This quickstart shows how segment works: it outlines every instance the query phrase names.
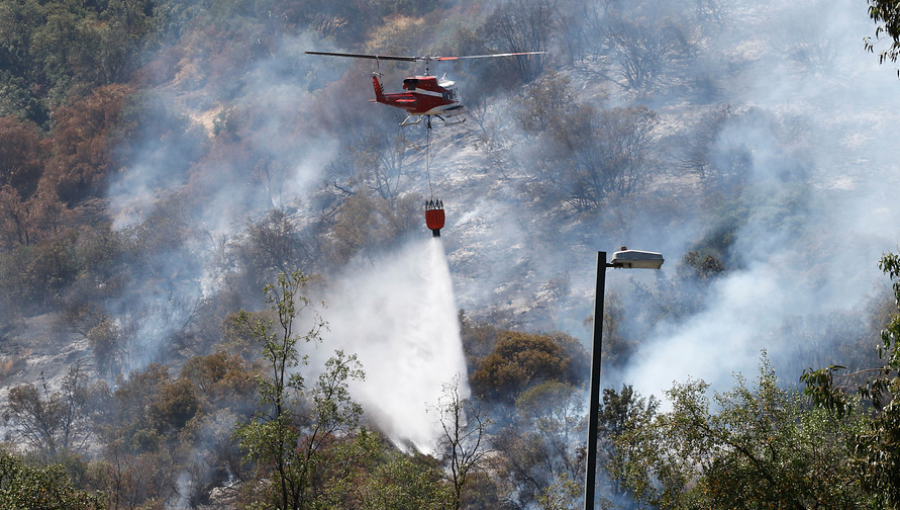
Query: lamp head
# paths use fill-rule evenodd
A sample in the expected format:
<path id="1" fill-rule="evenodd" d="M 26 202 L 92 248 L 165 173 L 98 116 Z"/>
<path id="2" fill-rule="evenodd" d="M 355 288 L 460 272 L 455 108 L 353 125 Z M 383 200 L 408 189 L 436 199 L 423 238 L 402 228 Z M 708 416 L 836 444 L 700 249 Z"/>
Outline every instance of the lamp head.
<path id="1" fill-rule="evenodd" d="M 629 250 L 624 246 L 618 251 L 612 254 L 612 258 L 608 266 L 619 268 L 635 268 L 660 269 L 664 261 L 664 259 L 661 253 L 636 250 Z"/>

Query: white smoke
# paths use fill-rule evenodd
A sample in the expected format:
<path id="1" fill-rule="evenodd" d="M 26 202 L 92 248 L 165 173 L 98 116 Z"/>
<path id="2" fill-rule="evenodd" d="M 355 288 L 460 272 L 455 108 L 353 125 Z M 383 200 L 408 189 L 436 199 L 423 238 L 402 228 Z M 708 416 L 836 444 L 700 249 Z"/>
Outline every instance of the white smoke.
<path id="1" fill-rule="evenodd" d="M 775 202 L 745 197 L 750 209 L 745 223 L 736 231 L 732 254 L 743 263 L 713 285 L 702 311 L 684 321 L 656 324 L 651 341 L 643 345 L 623 379 L 646 395 L 659 395 L 675 381 L 699 377 L 720 388 L 730 386 L 733 373 L 755 374 L 761 350 L 766 349 L 777 364 L 780 355 L 795 351 L 803 339 L 786 337 L 778 331 L 791 321 L 865 312 L 864 303 L 883 288 L 884 277 L 876 265 L 883 252 L 895 250 L 900 236 L 900 210 L 891 190 L 897 190 L 896 126 L 900 124 L 900 88 L 895 75 L 862 49 L 861 38 L 875 29 L 859 4 L 813 2 L 808 5 L 770 10 L 759 4 L 748 17 L 735 16 L 730 23 L 748 28 L 730 33 L 726 48 L 755 47 L 755 58 L 746 63 L 746 71 L 729 78 L 725 95 L 738 106 L 753 108 L 779 123 L 780 132 L 795 136 L 808 148 L 804 155 L 780 153 L 772 147 L 787 143 L 776 133 L 758 129 L 725 130 L 717 144 L 743 143 L 753 157 L 748 189 L 772 199 L 786 187 L 777 176 L 789 158 L 809 169 L 801 185 L 806 197 L 792 215 L 774 223 L 767 208 Z M 792 55 L 800 47 L 817 49 L 825 57 L 823 68 L 803 67 Z M 785 22 L 812 17 L 817 23 L 799 27 Z M 796 383 L 799 373 L 782 373 L 789 383 Z M 667 259 L 677 263 L 682 253 L 672 253 Z"/>

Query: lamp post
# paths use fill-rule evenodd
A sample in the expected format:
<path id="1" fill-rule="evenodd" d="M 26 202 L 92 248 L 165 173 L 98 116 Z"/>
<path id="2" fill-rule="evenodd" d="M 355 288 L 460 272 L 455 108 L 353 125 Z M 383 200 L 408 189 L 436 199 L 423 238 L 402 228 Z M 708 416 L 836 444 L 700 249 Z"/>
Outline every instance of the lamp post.
<path id="1" fill-rule="evenodd" d="M 597 263 L 597 278 L 595 294 L 594 321 L 593 334 L 589 414 L 584 506 L 585 510 L 594 510 L 596 477 L 597 434 L 600 393 L 600 384 L 602 349 L 602 332 L 605 286 L 605 275 L 607 267 L 621 268 L 634 268 L 659 269 L 664 261 L 661 253 L 632 250 L 622 247 L 620 251 L 614 253 L 611 261 L 607 262 L 607 253 L 603 251 L 598 252 Z"/>

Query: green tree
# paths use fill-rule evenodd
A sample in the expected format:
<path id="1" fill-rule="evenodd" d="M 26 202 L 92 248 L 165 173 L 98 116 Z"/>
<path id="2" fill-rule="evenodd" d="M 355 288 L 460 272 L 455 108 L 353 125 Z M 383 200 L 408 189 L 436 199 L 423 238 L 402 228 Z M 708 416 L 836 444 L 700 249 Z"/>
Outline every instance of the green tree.
<path id="1" fill-rule="evenodd" d="M 881 508 L 900 509 L 900 256 L 890 253 L 883 255 L 878 267 L 893 280 L 894 313 L 881 333 L 881 343 L 878 347 L 879 357 L 885 362 L 882 366 L 841 374 L 846 367 L 834 365 L 816 370 L 806 369 L 800 379 L 806 385 L 805 391 L 819 407 L 826 409 L 840 416 L 855 412 L 855 397 L 848 393 L 847 388 L 864 377 L 875 374 L 874 378 L 864 381 L 859 390 L 860 397 L 871 403 L 871 414 L 853 439 L 854 453 L 853 464 L 861 478 L 861 485 L 874 495 Z"/>
<path id="2" fill-rule="evenodd" d="M 538 507 L 542 510 L 575 510 L 580 507 L 579 496 L 583 501 L 583 494 L 584 490 L 581 484 L 573 480 L 568 473 L 563 473 L 557 477 L 557 481 L 552 484 L 541 491 L 537 498 Z M 601 509 L 611 508 L 605 500 L 601 500 Z"/>
<path id="3" fill-rule="evenodd" d="M 677 385 L 668 392 L 673 411 L 658 414 L 649 422 L 620 435 L 616 441 L 616 455 L 610 470 L 639 501 L 662 508 L 804 509 L 811 508 L 875 508 L 869 495 L 861 489 L 850 461 L 853 456 L 853 444 L 849 440 L 860 428 L 861 416 L 852 414 L 841 416 L 823 407 L 812 407 L 799 391 L 780 389 L 774 372 L 764 355 L 757 384 L 749 388 L 741 376 L 731 391 L 715 395 L 716 412 L 707 396 L 708 385 L 700 380 Z"/>
<path id="4" fill-rule="evenodd" d="M 269 376 L 259 381 L 262 409 L 255 419 L 238 427 L 235 433 L 246 453 L 246 458 L 262 467 L 272 465 L 273 505 L 282 510 L 311 508 L 322 485 L 316 475 L 325 469 L 318 464 L 324 460 L 323 450 L 341 434 L 352 434 L 356 429 L 363 409 L 349 398 L 347 380 L 362 378 L 363 374 L 354 355 L 347 356 L 341 351 L 326 362 L 324 371 L 313 386 L 307 389 L 298 370 L 308 359 L 297 350 L 301 344 L 320 340 L 321 329 L 327 326 L 317 315 L 313 320 L 311 328 L 303 335 L 294 332 L 301 314 L 311 303 L 301 292 L 308 280 L 299 270 L 289 274 L 281 274 L 276 283 L 265 287 L 266 300 L 275 316 L 274 320 L 257 320 L 253 327 L 254 336 L 261 342 L 263 357 L 268 364 Z"/>
<path id="5" fill-rule="evenodd" d="M 893 281 L 893 291 L 898 313 L 894 314 L 881 334 L 882 345 L 878 348 L 879 355 L 886 363 L 881 369 L 879 377 L 874 380 L 863 396 L 871 396 L 876 407 L 880 407 L 880 411 L 868 424 L 868 429 L 857 436 L 856 447 L 861 457 L 858 464 L 862 471 L 864 485 L 874 493 L 885 508 L 900 509 L 900 255 L 889 253 L 882 257 L 879 266 Z"/>
<path id="6" fill-rule="evenodd" d="M 876 23 L 875 38 L 878 39 L 883 35 L 887 35 L 892 41 L 889 47 L 879 53 L 879 62 L 884 63 L 887 59 L 892 62 L 896 62 L 900 53 L 900 1 L 896 0 L 868 0 L 868 10 L 870 18 Z M 875 51 L 875 42 L 867 38 L 865 42 L 865 48 L 871 52 Z"/>
<path id="7" fill-rule="evenodd" d="M 56 464 L 43 467 L 30 466 L 21 458 L 3 449 L 0 449 L 0 508 L 9 509 L 54 510 L 105 510 L 109 507 L 106 493 L 97 492 L 92 494 L 76 489 L 62 465 Z"/>
<path id="8" fill-rule="evenodd" d="M 442 483 L 442 472 L 429 458 L 418 455 L 411 456 L 395 451 L 388 453 L 386 461 L 376 466 L 362 495 L 362 508 L 374 510 L 442 510 L 447 508 L 446 502 L 453 498 L 449 487 Z"/>

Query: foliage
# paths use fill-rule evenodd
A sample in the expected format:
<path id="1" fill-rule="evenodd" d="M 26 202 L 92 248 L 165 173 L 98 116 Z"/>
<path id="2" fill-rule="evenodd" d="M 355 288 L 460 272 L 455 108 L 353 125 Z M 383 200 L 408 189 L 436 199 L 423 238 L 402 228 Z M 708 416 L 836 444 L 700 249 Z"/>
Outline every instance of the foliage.
<path id="1" fill-rule="evenodd" d="M 117 142 L 115 129 L 120 121 L 126 99 L 133 91 L 125 85 L 109 85 L 95 90 L 86 97 L 54 111 L 53 145 L 54 157 L 47 165 L 47 179 L 52 189 L 64 202 L 71 204 L 97 193 L 99 185 L 105 183 L 105 177 L 114 165 L 112 148 Z"/>
<path id="2" fill-rule="evenodd" d="M 23 459 L 4 449 L 0 449 L 0 508 L 44 510 L 66 510 L 70 509 L 87 510 L 106 510 L 108 506 L 108 499 L 106 494 L 98 492 L 93 494 L 77 490 L 67 475 L 63 466 L 59 464 L 54 464 L 43 467 L 35 467 L 28 464 Z"/>
<path id="3" fill-rule="evenodd" d="M 566 125 L 576 121 L 580 106 L 577 101 L 577 95 L 568 78 L 561 74 L 550 71 L 530 85 L 527 90 L 527 96 L 522 99 L 521 107 L 516 113 L 515 117 L 520 127 L 531 134 L 536 135 L 548 130 L 552 133 L 560 133 L 564 130 Z"/>
<path id="4" fill-rule="evenodd" d="M 43 167 L 41 159 L 44 155 L 43 146 L 38 128 L 33 122 L 21 121 L 14 117 L 0 117 L 0 187 L 10 186 L 22 196 L 29 197 L 35 193 Z"/>
<path id="5" fill-rule="evenodd" d="M 55 0 L 46 2 L 29 1 L 4 3 L 0 12 L 0 39 L 3 43 L 0 55 L 0 87 L 11 88 L 14 92 L 0 103 L 0 116 L 12 114 L 46 126 L 49 111 L 98 87 L 126 81 L 134 68 L 142 37 L 150 30 L 147 13 L 152 11 L 146 1 L 84 3 L 65 0 Z"/>
<path id="6" fill-rule="evenodd" d="M 576 503 L 580 502 L 579 497 L 583 498 L 583 486 L 572 479 L 568 473 L 564 473 L 559 476 L 557 481 L 543 490 L 541 492 L 537 499 L 538 507 L 542 510 L 575 510 L 580 507 Z M 602 504 L 600 508 L 604 509 L 608 507 Z"/>
<path id="7" fill-rule="evenodd" d="M 513 402 L 518 394 L 536 384 L 546 381 L 558 381 L 574 383 L 579 380 L 580 372 L 579 368 L 585 358 L 578 353 L 576 347 L 577 341 L 564 335 L 539 335 L 508 331 L 503 331 L 498 334 L 496 343 L 491 353 L 479 360 L 477 369 L 471 376 L 472 390 L 481 398 L 491 400 Z"/>
<path id="8" fill-rule="evenodd" d="M 533 386 L 520 394 L 515 403 L 516 414 L 513 422 L 499 430 L 492 442 L 494 448 L 504 456 L 507 474 L 517 489 L 514 496 L 520 506 L 525 506 L 538 500 L 542 494 L 547 495 L 548 488 L 562 480 L 584 478 L 585 452 L 583 445 L 586 428 L 582 393 L 571 386 L 557 381 L 549 381 Z"/>
<path id="9" fill-rule="evenodd" d="M 88 330 L 86 336 L 96 363 L 99 375 L 105 378 L 110 378 L 119 373 L 124 359 L 122 336 L 114 323 L 108 319 L 103 319 L 100 323 Z"/>
<path id="10" fill-rule="evenodd" d="M 449 487 L 440 483 L 442 476 L 441 470 L 421 456 L 392 452 L 387 455 L 387 460 L 377 465 L 371 474 L 363 493 L 362 507 L 375 510 L 440 510 L 447 508 L 446 502 L 452 499 Z"/>
<path id="11" fill-rule="evenodd" d="M 246 454 L 246 459 L 255 463 L 265 471 L 271 465 L 271 503 L 282 509 L 310 509 L 324 488 L 318 474 L 325 470 L 323 450 L 341 434 L 352 434 L 355 430 L 362 412 L 361 407 L 351 400 L 346 386 L 348 380 L 364 377 L 354 354 L 349 356 L 340 351 L 326 362 L 325 369 L 311 388 L 305 388 L 304 381 L 297 369 L 308 360 L 298 349 L 301 344 L 319 340 L 324 323 L 317 316 L 305 335 L 293 332 L 301 313 L 311 302 L 300 292 L 309 280 L 299 270 L 289 274 L 281 274 L 276 283 L 265 288 L 266 301 L 277 319 L 273 321 L 258 320 L 253 326 L 253 334 L 260 343 L 269 375 L 259 381 L 261 410 L 254 420 L 237 427 L 235 434 Z"/>
<path id="12" fill-rule="evenodd" d="M 31 246 L 19 246 L 0 257 L 0 290 L 9 297 L 16 306 L 23 310 L 45 310 L 57 303 L 66 287 L 74 281 L 77 275 L 77 263 L 75 259 L 73 245 L 64 238 L 55 238 L 41 241 Z"/>
<path id="13" fill-rule="evenodd" d="M 869 17 L 876 23 L 875 37 L 877 41 L 884 34 L 888 36 L 892 41 L 889 47 L 881 51 L 879 55 L 879 62 L 883 63 L 888 60 L 895 62 L 900 54 L 900 3 L 896 0 L 867 0 Z M 868 51 L 874 52 L 876 43 L 867 38 L 865 42 L 865 46 Z"/>
<path id="14" fill-rule="evenodd" d="M 860 411 L 854 397 L 848 394 L 845 387 L 835 382 L 836 377 L 852 380 L 862 375 L 875 374 L 873 378 L 859 388 L 859 397 L 871 402 L 873 414 L 855 434 L 852 440 L 855 455 L 852 460 L 862 486 L 873 494 L 880 507 L 895 509 L 900 507 L 900 430 L 900 327 L 900 256 L 887 252 L 880 260 L 879 267 L 893 282 L 894 313 L 881 333 L 881 343 L 878 347 L 878 354 L 884 363 L 881 367 L 868 368 L 852 374 L 838 374 L 846 368 L 838 364 L 815 370 L 811 368 L 804 370 L 800 380 L 805 386 L 805 393 L 811 396 L 815 404 L 840 416 Z"/>
<path id="15" fill-rule="evenodd" d="M 870 385 L 864 396 L 871 397 L 876 407 L 880 407 L 880 412 L 869 423 L 868 429 L 857 436 L 856 443 L 862 460 L 859 464 L 862 470 L 864 485 L 878 495 L 880 501 L 885 507 L 895 509 L 900 508 L 900 373 L 900 301 L 900 255 L 889 253 L 883 256 L 878 267 L 894 281 L 892 287 L 898 312 L 894 314 L 881 334 L 882 345 L 878 346 L 878 352 L 885 364 L 881 369 L 880 374 Z"/>
<path id="16" fill-rule="evenodd" d="M 107 444 L 119 442 L 121 450 L 128 454 L 139 454 L 145 452 L 154 452 L 163 446 L 164 435 L 155 427 L 165 422 L 163 409 L 157 409 L 157 420 L 154 424 L 149 415 L 150 406 L 160 406 L 157 400 L 161 394 L 161 390 L 173 382 L 167 366 L 152 363 L 143 370 L 132 370 L 127 376 L 119 375 L 116 379 L 116 387 L 107 400 L 103 410 L 104 418 L 100 423 L 101 433 Z"/>
<path id="17" fill-rule="evenodd" d="M 695 277 L 701 280 L 710 280 L 714 279 L 720 275 L 726 270 L 721 260 L 711 253 L 702 253 L 698 251 L 690 251 L 684 255 L 681 268 L 689 269 Z"/>
<path id="18" fill-rule="evenodd" d="M 602 404 L 599 411 L 598 422 L 598 457 L 600 464 L 609 466 L 609 473 L 603 473 L 604 476 L 614 472 L 617 460 L 620 458 L 616 443 L 624 437 L 649 424 L 659 411 L 660 402 L 652 396 L 645 399 L 636 393 L 631 385 L 623 385 L 621 391 L 617 392 L 613 389 L 604 388 L 602 394 Z M 628 498 L 628 488 L 616 479 L 608 480 L 600 479 L 601 483 L 605 481 L 609 487 L 607 491 L 596 490 L 595 494 L 609 494 L 613 499 Z M 601 498 L 601 501 L 607 502 L 606 498 Z"/>
<path id="19" fill-rule="evenodd" d="M 344 199 L 337 210 L 337 216 L 332 226 L 333 240 L 331 248 L 335 262 L 346 263 L 358 255 L 387 249 L 396 245 L 397 241 L 416 229 L 421 228 L 420 209 L 423 202 L 421 195 L 411 193 L 390 200 L 374 194 L 369 190 L 363 189 Z"/>
<path id="20" fill-rule="evenodd" d="M 728 508 L 871 508 L 871 498 L 861 490 L 848 459 L 853 456 L 853 445 L 847 439 L 860 429 L 860 415 L 839 416 L 823 407 L 810 408 L 800 393 L 779 388 L 775 374 L 764 355 L 756 385 L 750 389 L 739 376 L 732 391 L 714 395 L 718 412 L 714 412 L 706 395 L 708 385 L 700 381 L 678 384 L 668 392 L 673 408 L 619 436 L 615 441 L 616 453 L 611 472 L 640 501 L 663 508 L 691 508 L 701 506 Z"/>
<path id="21" fill-rule="evenodd" d="M 167 383 L 160 387 L 147 408 L 147 417 L 151 426 L 161 433 L 171 433 L 179 431 L 199 412 L 201 403 L 190 380 L 180 378 Z"/>
<path id="22" fill-rule="evenodd" d="M 475 321 L 461 309 L 458 313 L 458 318 L 460 325 L 460 334 L 464 352 L 466 356 L 468 368 L 468 373 L 473 373 L 479 359 L 489 355 L 494 349 L 499 333 L 498 328 L 486 321 Z"/>
<path id="23" fill-rule="evenodd" d="M 240 355 L 236 354 L 229 355 L 226 351 L 220 350 L 210 355 L 191 358 L 182 369 L 179 377 L 190 381 L 197 390 L 197 394 L 204 401 L 205 405 L 210 405 L 216 408 L 221 408 L 230 406 L 237 407 L 237 399 L 254 393 L 257 385 L 256 377 L 257 373 Z"/>

